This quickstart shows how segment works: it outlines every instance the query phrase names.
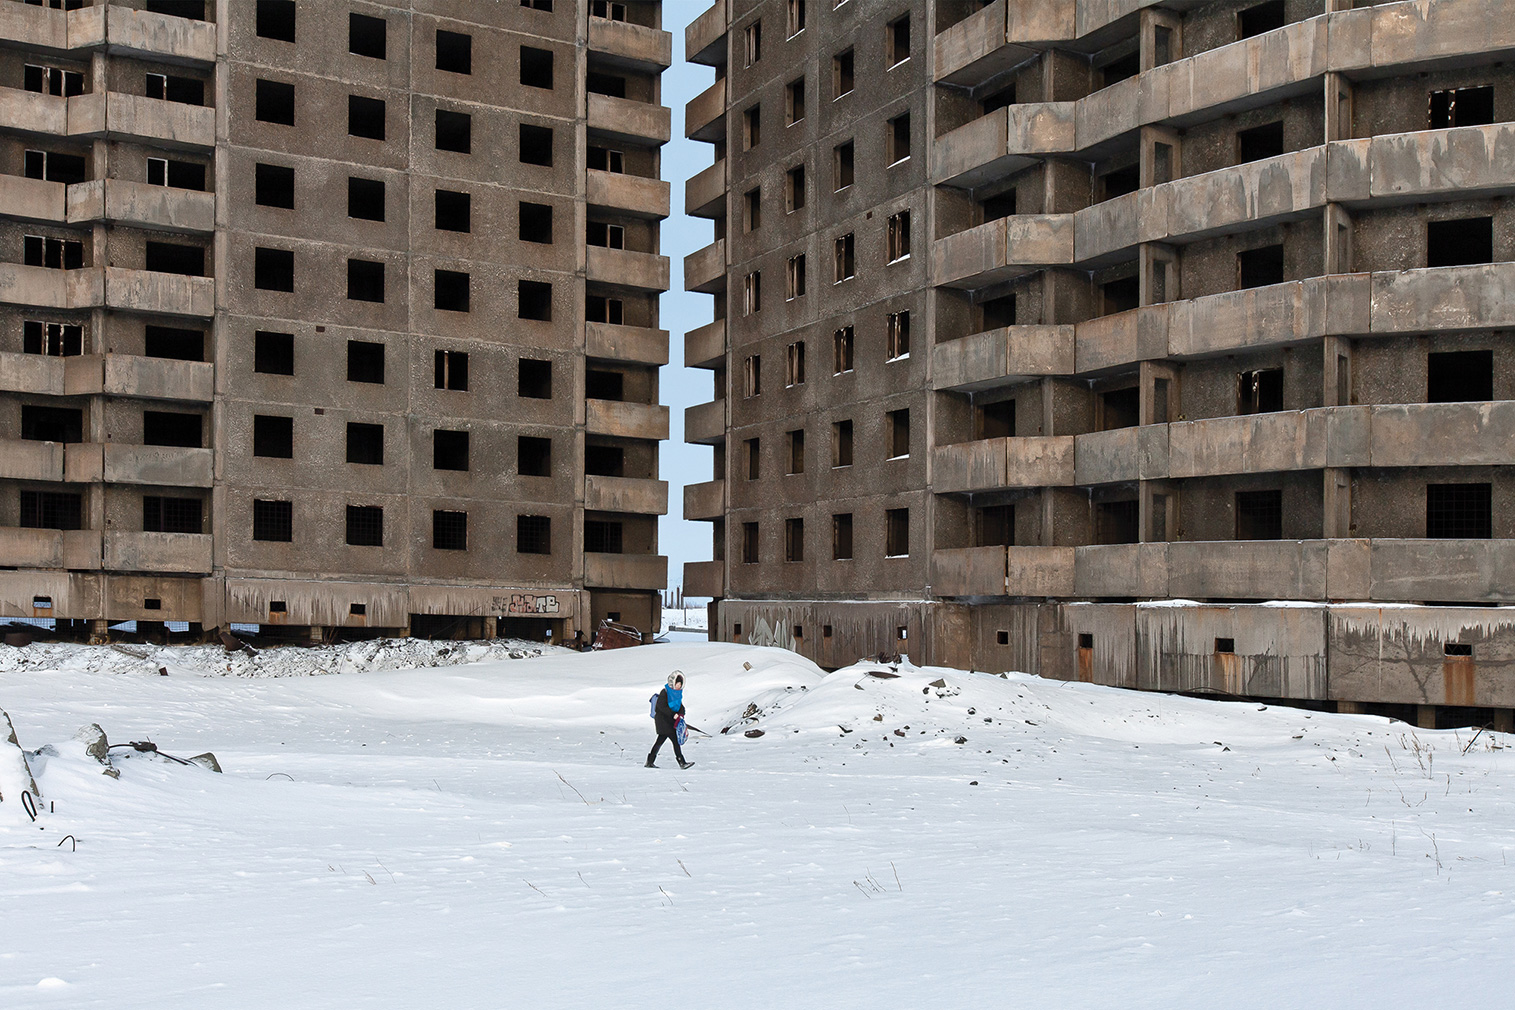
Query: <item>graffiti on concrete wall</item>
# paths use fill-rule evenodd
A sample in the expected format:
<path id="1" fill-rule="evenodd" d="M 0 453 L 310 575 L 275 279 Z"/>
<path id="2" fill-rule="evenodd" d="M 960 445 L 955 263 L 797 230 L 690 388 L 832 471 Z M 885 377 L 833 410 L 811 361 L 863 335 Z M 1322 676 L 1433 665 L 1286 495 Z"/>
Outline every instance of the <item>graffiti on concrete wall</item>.
<path id="1" fill-rule="evenodd" d="M 493 602 L 494 609 L 512 615 L 556 615 L 560 611 L 558 599 L 555 595 L 512 594 L 508 598 L 496 597 Z"/>
<path id="2" fill-rule="evenodd" d="M 748 638 L 749 644 L 756 646 L 771 646 L 794 650 L 796 645 L 791 629 L 789 620 L 775 619 L 771 625 L 766 618 L 758 617 Z"/>

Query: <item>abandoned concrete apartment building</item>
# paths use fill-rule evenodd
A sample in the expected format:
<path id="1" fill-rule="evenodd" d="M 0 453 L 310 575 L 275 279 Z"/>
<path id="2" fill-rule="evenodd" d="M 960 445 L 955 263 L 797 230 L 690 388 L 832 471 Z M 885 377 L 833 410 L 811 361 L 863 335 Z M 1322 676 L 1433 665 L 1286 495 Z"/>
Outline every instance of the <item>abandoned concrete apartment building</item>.
<path id="1" fill-rule="evenodd" d="M 442 0 L 0 0 L 0 617 L 49 617 L 81 635 L 126 619 L 200 631 L 240 622 L 299 636 L 363 632 L 568 638 L 608 616 L 655 630 L 666 573 L 655 527 L 668 502 L 657 451 L 669 428 L 656 371 L 668 358 L 656 297 L 669 286 L 658 230 L 670 207 L 659 158 L 671 125 L 659 88 L 673 49 L 657 3 Z"/>
<path id="2" fill-rule="evenodd" d="M 1515 529 L 1515 124 L 1515 6 L 1501 0 L 993 0 L 722 0 L 687 27 L 687 58 L 715 68 L 715 83 L 687 105 L 687 134 L 714 145 L 714 164 L 687 180 L 687 211 L 714 220 L 714 242 L 685 259 L 685 288 L 714 295 L 714 321 L 686 336 L 686 364 L 713 372 L 714 398 L 687 411 L 686 440 L 714 446 L 714 480 L 686 488 L 684 517 L 713 523 L 713 560 L 685 567 L 685 593 L 712 595 L 712 637 L 791 647 L 830 667 L 882 650 L 940 664 L 1136 687 L 1280 699 L 1448 725 L 1487 720 L 1509 730 L 1515 702 L 1515 610 Z"/>

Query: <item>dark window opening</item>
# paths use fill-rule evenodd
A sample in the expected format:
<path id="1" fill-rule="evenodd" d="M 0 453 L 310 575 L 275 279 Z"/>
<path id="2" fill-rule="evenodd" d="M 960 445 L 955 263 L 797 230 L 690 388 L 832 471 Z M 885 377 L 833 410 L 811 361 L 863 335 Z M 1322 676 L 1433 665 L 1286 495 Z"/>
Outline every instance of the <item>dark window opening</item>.
<path id="1" fill-rule="evenodd" d="M 436 69 L 447 72 L 471 75 L 471 35 L 438 29 L 436 33 Z"/>
<path id="2" fill-rule="evenodd" d="M 25 320 L 23 324 L 23 353 L 62 357 L 82 354 L 83 325 L 44 322 L 36 320 Z"/>
<path id="3" fill-rule="evenodd" d="M 433 441 L 433 468 L 437 470 L 466 471 L 470 470 L 470 431 L 435 429 Z"/>
<path id="4" fill-rule="evenodd" d="M 23 263 L 29 266 L 40 266 L 53 269 L 77 269 L 83 266 L 83 245 L 81 241 L 59 239 L 39 236 L 25 235 L 23 239 Z"/>
<path id="5" fill-rule="evenodd" d="M 854 160 L 855 145 L 853 141 L 849 141 L 834 148 L 834 190 L 838 191 L 852 185 L 855 177 Z"/>
<path id="6" fill-rule="evenodd" d="M 294 337 L 292 333 L 265 331 L 255 331 L 254 372 L 261 373 L 283 375 L 294 375 Z"/>
<path id="7" fill-rule="evenodd" d="M 441 109 L 435 111 L 435 148 L 440 151 L 447 151 L 467 154 L 471 152 L 471 115 L 464 113 Z"/>
<path id="8" fill-rule="evenodd" d="M 854 50 L 850 49 L 833 56 L 833 100 L 853 91 L 855 86 L 855 80 L 854 67 L 855 63 Z"/>
<path id="9" fill-rule="evenodd" d="M 1283 537 L 1282 516 L 1282 491 L 1277 489 L 1259 491 L 1237 492 L 1235 496 L 1235 540 L 1277 540 Z"/>
<path id="10" fill-rule="evenodd" d="M 376 506 L 358 506 L 348 505 L 346 509 L 346 543 L 350 545 L 363 546 L 383 546 L 383 508 Z"/>
<path id="11" fill-rule="evenodd" d="M 467 550 L 467 511 L 433 510 L 432 547 L 438 550 Z"/>
<path id="12" fill-rule="evenodd" d="M 1427 268 L 1493 262 L 1493 241 L 1492 216 L 1456 220 L 1427 222 Z"/>
<path id="13" fill-rule="evenodd" d="M 551 244 L 553 240 L 553 209 L 551 205 L 523 202 L 519 203 L 519 215 L 518 236 L 521 241 L 545 244 Z"/>
<path id="14" fill-rule="evenodd" d="M 743 116 L 743 136 L 744 150 L 749 150 L 760 145 L 761 137 L 761 107 L 759 103 L 744 111 Z"/>
<path id="15" fill-rule="evenodd" d="M 205 188 L 206 166 L 202 164 L 161 158 L 147 158 L 147 182 L 151 185 L 157 185 L 203 192 Z M 79 159 L 82 171 L 83 159 Z"/>
<path id="16" fill-rule="evenodd" d="M 1282 283 L 1285 279 L 1284 268 L 1284 248 L 1282 244 L 1278 244 L 1237 253 L 1238 289 L 1245 289 Z"/>
<path id="17" fill-rule="evenodd" d="M 449 311 L 466 313 L 470 311 L 470 275 L 465 272 L 437 269 L 434 273 L 434 307 L 440 311 Z"/>
<path id="18" fill-rule="evenodd" d="M 591 93 L 617 98 L 625 98 L 627 94 L 627 79 L 623 76 L 591 71 L 586 73 L 586 90 Z"/>
<path id="19" fill-rule="evenodd" d="M 586 295 L 586 321 L 618 325 L 624 324 L 624 304 L 622 299 L 599 295 Z"/>
<path id="20" fill-rule="evenodd" d="M 386 140 L 386 105 L 385 100 L 349 94 L 348 105 L 349 134 L 355 137 L 380 140 Z"/>
<path id="21" fill-rule="evenodd" d="M 150 325 L 144 327 L 144 354 L 149 357 L 193 361 L 204 361 L 205 331 Z"/>
<path id="22" fill-rule="evenodd" d="M 909 508 L 899 508 L 885 510 L 886 530 L 886 544 L 885 553 L 887 557 L 900 557 L 910 554 L 909 541 Z"/>
<path id="23" fill-rule="evenodd" d="M 204 106 L 204 80 L 162 74 L 148 73 L 145 82 L 145 96 L 151 98 L 195 106 Z"/>
<path id="24" fill-rule="evenodd" d="M 288 501 L 254 499 L 253 510 L 252 538 L 256 541 L 292 542 L 292 502 Z M 283 601 L 276 601 L 270 605 L 270 612 L 282 612 L 286 609 Z"/>
<path id="25" fill-rule="evenodd" d="M 470 193 L 442 190 L 435 190 L 435 227 L 439 230 L 446 230 L 467 233 L 471 232 L 471 197 Z"/>
<path id="26" fill-rule="evenodd" d="M 76 493 L 27 491 L 20 491 L 20 510 L 19 525 L 24 528 L 34 528 L 68 530 L 82 529 L 82 495 Z"/>
<path id="27" fill-rule="evenodd" d="M 801 164 L 788 170 L 786 174 L 786 212 L 792 212 L 805 207 L 805 166 Z"/>
<path id="28" fill-rule="evenodd" d="M 349 422 L 346 427 L 346 461 L 353 464 L 370 465 L 384 465 L 384 426 L 379 424 Z"/>
<path id="29" fill-rule="evenodd" d="M 381 342 L 351 340 L 347 341 L 347 381 L 380 384 L 385 383 L 385 344 Z"/>
<path id="30" fill-rule="evenodd" d="M 1140 291 L 1139 280 L 1136 275 L 1107 282 L 1101 285 L 1101 291 L 1105 315 L 1128 311 L 1137 308 L 1140 303 Z"/>
<path id="31" fill-rule="evenodd" d="M 1283 368 L 1270 368 L 1240 373 L 1238 377 L 1238 414 L 1272 413 L 1283 410 Z"/>
<path id="32" fill-rule="evenodd" d="M 805 432 L 802 428 L 787 432 L 788 450 L 788 474 L 803 474 L 805 470 Z"/>
<path id="33" fill-rule="evenodd" d="M 520 7 L 551 13 L 553 9 L 553 0 L 520 0 Z"/>
<path id="34" fill-rule="evenodd" d="M 285 416 L 255 415 L 253 437 L 253 456 L 280 458 L 292 458 L 293 432 L 293 418 Z"/>
<path id="35" fill-rule="evenodd" d="M 26 150 L 23 156 L 23 168 L 25 177 L 67 184 L 73 184 L 85 181 L 87 174 L 87 160 L 82 156 L 50 151 Z"/>
<path id="36" fill-rule="evenodd" d="M 1105 64 L 1100 68 L 1102 85 L 1106 87 L 1135 76 L 1140 72 L 1140 51 L 1134 48 L 1131 52 L 1116 58 Z"/>
<path id="37" fill-rule="evenodd" d="M 434 370 L 435 388 L 466 392 L 468 388 L 468 366 L 469 356 L 467 352 L 460 351 L 436 350 L 434 357 Z"/>
<path id="38" fill-rule="evenodd" d="M 1014 544 L 1014 504 L 980 507 L 975 510 L 975 540 L 977 546 L 1006 546 Z"/>
<path id="39" fill-rule="evenodd" d="M 199 534 L 203 533 L 202 502 L 196 498 L 143 496 L 143 530 L 147 532 L 160 532 L 190 534 Z"/>
<path id="40" fill-rule="evenodd" d="M 586 520 L 584 530 L 584 551 L 595 553 L 623 553 L 624 548 L 623 533 L 623 523 L 615 521 Z"/>
<path id="41" fill-rule="evenodd" d="M 853 513 L 832 515 L 832 560 L 850 560 L 853 556 Z"/>
<path id="42" fill-rule="evenodd" d="M 551 553 L 551 520 L 549 516 L 527 515 L 517 515 L 516 544 L 517 553 L 528 554 L 547 555 Z"/>
<path id="43" fill-rule="evenodd" d="M 798 563 L 804 561 L 804 526 L 803 519 L 798 517 L 785 519 L 785 557 L 787 563 Z"/>
<path id="44" fill-rule="evenodd" d="M 255 90 L 255 119 L 259 121 L 293 126 L 295 122 L 295 93 L 294 84 L 258 79 Z"/>
<path id="45" fill-rule="evenodd" d="M 1242 164 L 1278 156 L 1284 154 L 1284 125 L 1282 120 L 1238 132 L 1236 136 L 1237 163 Z"/>
<path id="46" fill-rule="evenodd" d="M 1426 538 L 1469 539 L 1491 539 L 1492 532 L 1491 483 L 1472 483 L 1468 484 L 1428 484 L 1426 490 Z"/>
<path id="47" fill-rule="evenodd" d="M 198 414 L 174 412 L 145 411 L 143 415 L 143 445 L 150 445 L 199 448 L 203 447 L 203 418 Z"/>
<path id="48" fill-rule="evenodd" d="M 1281 28 L 1287 23 L 1284 0 L 1270 0 L 1238 12 L 1238 39 L 1243 39 Z"/>
<path id="49" fill-rule="evenodd" d="M 624 383 L 625 377 L 622 372 L 591 368 L 586 370 L 585 381 L 585 395 L 587 399 L 621 401 L 625 399 Z"/>
<path id="50" fill-rule="evenodd" d="M 759 525 L 755 522 L 743 522 L 742 527 L 742 564 L 758 564 L 760 543 L 759 534 Z M 740 625 L 736 625 L 734 634 L 741 635 Z"/>
<path id="51" fill-rule="evenodd" d="M 353 54 L 383 60 L 387 58 L 386 19 L 355 13 L 349 13 L 349 52 Z"/>
<path id="52" fill-rule="evenodd" d="M 256 34 L 260 37 L 293 43 L 296 41 L 296 0 L 257 0 L 256 15 Z"/>
<path id="53" fill-rule="evenodd" d="M 292 251 L 256 247 L 255 252 L 255 289 L 289 292 L 294 292 L 294 255 Z"/>
<path id="54" fill-rule="evenodd" d="M 833 423 L 833 467 L 844 467 L 853 465 L 853 423 L 851 419 Z"/>
<path id="55" fill-rule="evenodd" d="M 518 155 L 520 163 L 550 167 L 553 163 L 553 132 L 551 128 L 525 124 L 521 124 L 519 130 L 519 140 Z"/>
<path id="56" fill-rule="evenodd" d="M 1468 643 L 1456 643 L 1448 642 L 1444 644 L 1444 655 L 1451 657 L 1471 657 L 1473 654 L 1473 646 Z"/>
<path id="57" fill-rule="evenodd" d="M 746 460 L 746 474 L 747 480 L 759 480 L 761 472 L 761 444 L 759 438 L 751 438 L 744 441 Z"/>
<path id="58" fill-rule="evenodd" d="M 1137 163 L 1105 173 L 1100 179 L 1100 185 L 1104 200 L 1112 199 L 1135 191 L 1140 188 L 1140 167 Z"/>
<path id="59" fill-rule="evenodd" d="M 625 475 L 625 452 L 622 447 L 603 445 L 585 445 L 585 473 L 600 476 L 621 477 Z"/>
<path id="60" fill-rule="evenodd" d="M 525 86 L 549 90 L 553 89 L 554 55 L 552 51 L 522 45 L 520 49 L 520 83 Z"/>
<path id="61" fill-rule="evenodd" d="M 1136 543 L 1139 539 L 1138 502 L 1134 500 L 1127 501 L 1101 502 L 1095 504 L 1094 510 L 1096 542 L 1102 545 Z"/>
<path id="62" fill-rule="evenodd" d="M 985 301 L 980 305 L 983 321 L 983 330 L 997 329 L 1016 325 L 1016 297 L 1014 293 Z"/>
<path id="63" fill-rule="evenodd" d="M 1450 402 L 1477 402 L 1493 400 L 1493 358 L 1492 349 L 1457 352 L 1433 352 L 1428 354 L 1428 379 L 1427 402 L 1433 403 Z"/>
<path id="64" fill-rule="evenodd" d="M 803 120 L 805 116 L 805 85 L 804 78 L 802 77 L 789 83 L 786 88 L 786 121 L 788 125 L 792 125 Z"/>
<path id="65" fill-rule="evenodd" d="M 978 439 L 987 439 L 1014 437 L 1016 433 L 1015 422 L 1015 400 L 1003 400 L 998 402 L 983 405 L 975 408 L 975 434 Z"/>
<path id="66" fill-rule="evenodd" d="M 898 458 L 910 455 L 910 413 L 908 409 L 900 409 L 886 412 L 886 442 L 889 458 Z"/>
<path id="67" fill-rule="evenodd" d="M 552 368 L 550 360 L 521 358 L 518 363 L 518 396 L 524 398 L 548 399 L 552 398 Z"/>
<path id="68" fill-rule="evenodd" d="M 200 277 L 205 275 L 205 251 L 203 247 L 148 241 L 145 245 L 145 268 L 149 271 Z"/>
<path id="69" fill-rule="evenodd" d="M 348 217 L 381 222 L 385 221 L 385 185 L 384 181 L 349 177 L 348 182 Z"/>
<path id="70" fill-rule="evenodd" d="M 1123 389 L 1106 391 L 1100 395 L 1100 430 L 1105 431 L 1139 425 L 1139 417 L 1140 389 L 1135 386 Z"/>
<path id="71" fill-rule="evenodd" d="M 1436 129 L 1490 124 L 1494 122 L 1494 88 L 1490 86 L 1478 86 L 1432 92 L 1429 97 L 1429 124 L 1432 129 Z"/>
<path id="72" fill-rule="evenodd" d="M 84 93 L 84 77 L 82 72 L 67 70 L 58 67 L 28 64 L 24 66 L 23 79 L 24 91 L 68 97 Z"/>
<path id="73" fill-rule="evenodd" d="M 625 243 L 623 226 L 597 221 L 587 221 L 586 226 L 586 244 L 605 248 L 624 249 Z"/>
<path id="74" fill-rule="evenodd" d="M 380 303 L 385 301 L 384 263 L 380 262 L 352 259 L 347 260 L 347 299 Z"/>
<path id="75" fill-rule="evenodd" d="M 144 7 L 148 12 L 183 18 L 191 20 L 204 20 L 205 8 L 205 0 L 146 0 Z M 71 7 L 67 9 L 77 9 L 77 7 Z M 55 10 L 58 5 L 53 3 Z"/>
<path id="76" fill-rule="evenodd" d="M 1017 103 L 1015 85 L 1013 80 L 1009 85 L 983 98 L 980 103 L 982 112 L 986 115 L 999 109 L 1008 107 Z"/>
<path id="77" fill-rule="evenodd" d="M 594 170 L 606 171 L 618 174 L 624 174 L 625 170 L 624 161 L 624 152 L 593 145 L 589 145 L 587 149 L 587 168 Z"/>
<path id="78" fill-rule="evenodd" d="M 21 437 L 25 440 L 47 441 L 69 443 L 79 443 L 83 441 L 84 418 L 82 409 L 23 405 L 21 411 Z"/>
<path id="79" fill-rule="evenodd" d="M 982 201 L 982 218 L 984 223 L 1008 217 L 1017 214 L 1017 191 L 1014 187 L 1002 193 Z"/>
<path id="80" fill-rule="evenodd" d="M 518 436 L 517 473 L 523 476 L 551 476 L 551 439 L 531 436 Z"/>
<path id="81" fill-rule="evenodd" d="M 552 287 L 551 283 L 522 280 L 518 284 L 518 317 L 524 319 L 550 321 L 552 317 Z"/>
<path id="82" fill-rule="evenodd" d="M 892 67 L 910 58 L 910 19 L 907 15 L 888 25 L 887 46 L 887 60 L 888 66 Z"/>

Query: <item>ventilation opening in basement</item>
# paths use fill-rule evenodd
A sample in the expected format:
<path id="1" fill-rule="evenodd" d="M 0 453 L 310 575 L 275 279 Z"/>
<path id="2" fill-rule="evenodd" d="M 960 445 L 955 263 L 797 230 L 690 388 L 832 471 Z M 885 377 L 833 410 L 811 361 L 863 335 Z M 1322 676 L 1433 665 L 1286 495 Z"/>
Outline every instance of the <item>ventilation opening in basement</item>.
<path id="1" fill-rule="evenodd" d="M 1493 376 L 1492 349 L 1456 352 L 1433 352 L 1428 354 L 1428 378 L 1427 403 L 1455 402 L 1479 402 L 1493 400 L 1492 380 Z"/>
<path id="2" fill-rule="evenodd" d="M 1444 644 L 1444 655 L 1451 657 L 1472 657 L 1473 653 L 1473 648 L 1471 644 L 1449 642 Z"/>
<path id="3" fill-rule="evenodd" d="M 1235 650 L 1234 638 L 1222 638 L 1218 637 L 1214 639 L 1214 652 L 1218 654 L 1234 654 Z"/>
<path id="4" fill-rule="evenodd" d="M 1078 636 L 1078 647 L 1081 649 L 1092 649 L 1093 645 L 1093 637 L 1092 633 L 1080 633 Z M 1007 632 L 1001 632 L 1002 635 L 1006 635 L 1008 640 Z"/>
<path id="5" fill-rule="evenodd" d="M 1457 220 L 1428 222 L 1426 267 L 1436 267 L 1485 263 L 1493 262 L 1493 217 L 1478 217 Z"/>

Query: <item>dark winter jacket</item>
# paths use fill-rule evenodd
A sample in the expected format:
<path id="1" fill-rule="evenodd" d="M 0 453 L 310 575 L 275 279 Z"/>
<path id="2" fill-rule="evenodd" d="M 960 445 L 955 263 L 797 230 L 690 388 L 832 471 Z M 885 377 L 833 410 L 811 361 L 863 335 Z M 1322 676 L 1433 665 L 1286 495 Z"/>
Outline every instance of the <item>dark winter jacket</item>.
<path id="1" fill-rule="evenodd" d="M 658 734 L 665 736 L 673 736 L 675 732 L 674 719 L 675 711 L 669 708 L 668 691 L 666 687 L 659 691 L 657 696 L 655 721 Z M 687 722 L 687 706 L 681 706 L 679 712 L 683 713 Z"/>

